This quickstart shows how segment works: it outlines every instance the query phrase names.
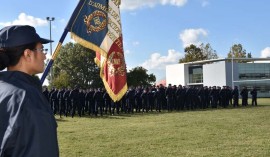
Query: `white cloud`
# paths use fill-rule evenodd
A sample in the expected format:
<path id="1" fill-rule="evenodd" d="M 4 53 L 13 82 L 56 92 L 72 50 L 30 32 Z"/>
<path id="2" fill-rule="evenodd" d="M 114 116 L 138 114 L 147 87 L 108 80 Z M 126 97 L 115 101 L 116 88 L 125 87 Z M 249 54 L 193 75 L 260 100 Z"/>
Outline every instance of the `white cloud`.
<path id="1" fill-rule="evenodd" d="M 165 69 L 166 65 L 170 64 L 174 64 L 178 63 L 179 60 L 184 54 L 178 52 L 172 49 L 170 49 L 169 51 L 168 49 L 168 54 L 167 56 L 163 56 L 159 53 L 153 53 L 150 58 L 140 65 L 143 66 L 145 68 L 149 70 L 154 69 Z"/>
<path id="2" fill-rule="evenodd" d="M 48 22 L 47 21 L 46 19 L 37 18 L 26 14 L 24 13 L 20 13 L 18 17 L 18 18 L 11 22 L 8 22 L 0 23 L 0 25 L 4 26 L 13 25 L 30 25 L 35 27 L 38 26 L 46 26 Z"/>
<path id="3" fill-rule="evenodd" d="M 191 44 L 193 44 L 198 45 L 202 43 L 202 41 L 201 40 L 208 35 L 207 31 L 201 28 L 197 29 L 187 29 L 180 33 L 180 38 L 183 44 L 183 47 L 186 47 L 190 45 Z"/>
<path id="4" fill-rule="evenodd" d="M 187 2 L 187 0 L 161 0 L 161 4 L 165 5 L 169 3 L 170 4 L 176 6 L 182 6 L 186 4 Z"/>
<path id="5" fill-rule="evenodd" d="M 134 10 L 140 8 L 150 7 L 150 8 L 155 6 L 159 4 L 164 5 L 170 4 L 171 5 L 180 7 L 185 5 L 186 4 L 188 0 L 125 0 L 121 2 L 121 9 L 126 10 Z"/>
<path id="6" fill-rule="evenodd" d="M 270 47 L 267 47 L 261 51 L 261 57 L 264 58 L 270 57 Z"/>
<path id="7" fill-rule="evenodd" d="M 168 50 L 168 52 L 167 56 L 162 56 L 161 54 L 157 53 L 153 53 L 150 58 L 140 65 L 148 70 L 148 73 L 153 73 L 156 77 L 157 80 L 160 80 L 165 78 L 166 73 L 165 71 L 166 65 L 170 64 L 174 64 L 178 63 L 179 59 L 185 55 L 182 53 L 180 53 L 172 49 L 170 50 Z"/>

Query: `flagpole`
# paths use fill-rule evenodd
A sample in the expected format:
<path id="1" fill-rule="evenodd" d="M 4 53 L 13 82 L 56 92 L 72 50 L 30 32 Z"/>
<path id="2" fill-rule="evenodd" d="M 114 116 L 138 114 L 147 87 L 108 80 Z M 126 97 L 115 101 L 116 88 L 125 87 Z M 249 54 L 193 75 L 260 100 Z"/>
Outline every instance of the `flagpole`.
<path id="1" fill-rule="evenodd" d="M 233 65 L 233 55 L 232 57 L 232 89 L 234 86 L 234 78 L 233 71 L 234 71 L 233 68 L 234 70 Z"/>
<path id="2" fill-rule="evenodd" d="M 232 89 L 234 86 L 234 75 L 233 70 L 234 72 L 233 63 L 234 62 L 233 59 L 234 55 L 233 57 L 234 54 L 232 48 L 231 48 L 232 62 Z"/>
<path id="3" fill-rule="evenodd" d="M 60 51 L 60 49 L 62 45 L 62 43 L 63 43 L 66 36 L 69 31 L 72 24 L 72 22 L 76 17 L 80 10 L 82 5 L 84 4 L 86 0 L 79 0 L 79 1 L 69 20 L 69 21 L 61 37 L 53 54 L 52 57 L 49 62 L 47 66 L 46 67 L 45 71 L 44 71 L 40 81 L 42 85 L 49 72 L 51 67 L 52 67 L 54 61 L 58 55 Z"/>
<path id="4" fill-rule="evenodd" d="M 42 77 L 41 78 L 41 83 L 43 84 L 44 81 L 49 72 L 51 67 L 52 67 L 55 57 L 56 58 L 60 51 L 60 49 L 65 38 L 68 32 L 69 31 L 65 29 L 60 39 L 54 52 L 52 57 L 49 62 L 44 72 L 43 73 Z"/>

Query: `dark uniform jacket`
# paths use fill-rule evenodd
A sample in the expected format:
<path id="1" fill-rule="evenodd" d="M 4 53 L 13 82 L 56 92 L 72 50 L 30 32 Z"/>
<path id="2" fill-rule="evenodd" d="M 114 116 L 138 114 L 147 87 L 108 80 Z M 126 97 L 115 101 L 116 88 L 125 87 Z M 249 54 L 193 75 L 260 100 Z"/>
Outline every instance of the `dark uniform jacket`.
<path id="1" fill-rule="evenodd" d="M 6 71 L 8 72 L 0 72 L 0 157 L 59 157 L 59 152 L 57 138 L 57 133 L 56 131 L 57 125 L 49 104 L 47 100 L 42 93 L 41 84 L 39 80 L 25 73 L 16 71 L 17 72 Z"/>

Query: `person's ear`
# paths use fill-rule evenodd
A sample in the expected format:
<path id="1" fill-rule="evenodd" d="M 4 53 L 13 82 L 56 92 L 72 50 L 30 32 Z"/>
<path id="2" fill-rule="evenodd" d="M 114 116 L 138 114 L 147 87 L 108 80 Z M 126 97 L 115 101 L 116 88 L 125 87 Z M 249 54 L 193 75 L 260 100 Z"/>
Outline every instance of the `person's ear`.
<path id="1" fill-rule="evenodd" d="M 24 52 L 23 57 L 24 55 L 25 59 L 29 61 L 31 58 L 31 50 L 29 49 L 25 49 Z"/>

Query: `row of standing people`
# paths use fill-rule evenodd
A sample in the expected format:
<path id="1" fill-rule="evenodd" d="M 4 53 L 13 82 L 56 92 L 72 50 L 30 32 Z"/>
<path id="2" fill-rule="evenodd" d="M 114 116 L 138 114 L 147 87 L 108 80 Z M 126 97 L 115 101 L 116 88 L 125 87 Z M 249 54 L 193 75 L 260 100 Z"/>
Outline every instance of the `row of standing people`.
<path id="1" fill-rule="evenodd" d="M 242 106 L 248 106 L 248 93 L 250 93 L 252 97 L 252 105 L 257 105 L 257 90 L 255 88 L 249 92 L 245 86 L 240 92 L 236 85 L 233 90 L 227 86 L 223 86 L 223 88 L 214 86 L 212 87 L 197 87 L 173 86 L 169 83 L 168 87 L 161 86 L 153 86 L 144 88 L 139 86 L 135 88 L 134 87 L 130 87 L 126 94 L 122 98 L 120 101 L 113 102 L 107 92 L 102 88 L 84 90 L 79 88 L 71 89 L 60 89 L 60 90 L 53 88 L 50 92 L 47 88 L 43 92 L 50 103 L 54 114 L 58 114 L 67 116 L 71 114 L 72 118 L 77 112 L 80 117 L 85 114 L 94 115 L 113 114 L 122 112 L 127 113 L 156 111 L 160 112 L 163 110 L 171 111 L 190 110 L 212 108 L 216 108 L 219 106 L 225 108 L 231 105 L 231 106 L 235 107 L 239 106 L 239 94 L 242 99 Z"/>

